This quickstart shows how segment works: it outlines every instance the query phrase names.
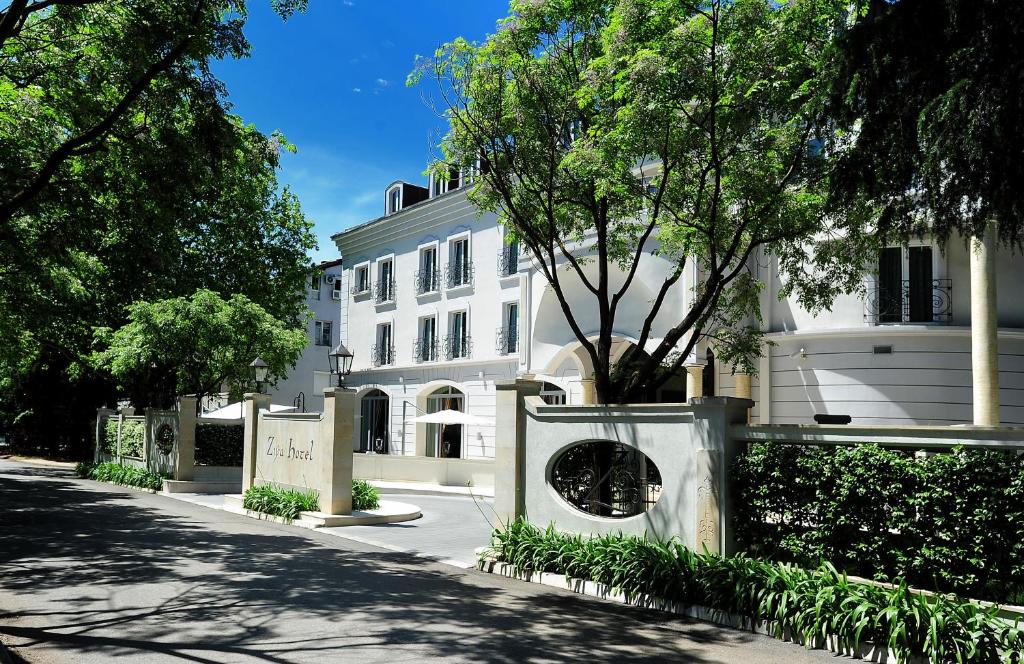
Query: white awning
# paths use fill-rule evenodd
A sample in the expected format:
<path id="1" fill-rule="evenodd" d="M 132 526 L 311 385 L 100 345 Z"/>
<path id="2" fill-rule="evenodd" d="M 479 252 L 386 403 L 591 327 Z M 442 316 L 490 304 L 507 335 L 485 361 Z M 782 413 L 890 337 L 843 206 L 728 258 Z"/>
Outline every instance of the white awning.
<path id="1" fill-rule="evenodd" d="M 429 414 L 418 416 L 413 421 L 420 423 L 429 423 L 451 425 L 457 424 L 474 425 L 487 425 L 494 426 L 494 421 L 459 411 L 448 409 Z"/>
<path id="2" fill-rule="evenodd" d="M 242 402 L 235 402 L 209 412 L 203 414 L 202 418 L 233 420 L 243 419 L 244 413 L 243 414 Z M 286 412 L 295 410 L 295 406 L 287 406 L 276 404 L 270 404 L 270 412 Z"/>

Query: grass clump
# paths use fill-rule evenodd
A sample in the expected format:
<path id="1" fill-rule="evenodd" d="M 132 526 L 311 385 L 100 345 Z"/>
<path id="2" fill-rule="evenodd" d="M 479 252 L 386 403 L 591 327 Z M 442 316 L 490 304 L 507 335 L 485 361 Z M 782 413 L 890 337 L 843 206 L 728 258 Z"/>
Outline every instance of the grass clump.
<path id="1" fill-rule="evenodd" d="M 76 467 L 76 472 L 79 476 L 120 485 L 156 490 L 161 490 L 164 478 L 145 469 L 113 462 L 106 462 L 93 465 L 88 462 L 81 462 Z"/>
<path id="2" fill-rule="evenodd" d="M 740 556 L 728 557 L 694 552 L 674 540 L 664 542 L 633 536 L 609 535 L 592 538 L 558 532 L 551 526 L 544 530 L 518 519 L 503 530 L 495 530 L 489 554 L 522 570 L 555 573 L 608 585 L 638 600 L 639 595 L 659 597 L 685 606 L 700 605 L 712 610 L 746 618 L 753 624 L 763 623 L 776 638 L 789 637 L 813 647 L 828 637 L 834 637 L 839 650 L 856 652 L 866 642 L 888 648 L 900 663 L 921 656 L 931 662 L 1019 662 L 1024 646 L 1024 626 L 1000 617 L 998 606 L 986 606 L 952 595 L 926 595 L 912 590 L 901 580 L 892 587 L 853 582 L 827 562 L 816 569 Z"/>
<path id="3" fill-rule="evenodd" d="M 364 480 L 353 480 L 352 487 L 352 504 L 353 510 L 363 511 L 377 509 L 380 505 L 380 495 L 378 489 L 374 487 Z"/>
<path id="4" fill-rule="evenodd" d="M 243 499 L 243 505 L 245 509 L 281 517 L 289 521 L 293 520 L 299 516 L 301 512 L 314 512 L 319 511 L 318 493 L 312 490 L 303 491 L 294 489 L 288 489 L 271 484 L 250 487 L 244 492 Z"/>

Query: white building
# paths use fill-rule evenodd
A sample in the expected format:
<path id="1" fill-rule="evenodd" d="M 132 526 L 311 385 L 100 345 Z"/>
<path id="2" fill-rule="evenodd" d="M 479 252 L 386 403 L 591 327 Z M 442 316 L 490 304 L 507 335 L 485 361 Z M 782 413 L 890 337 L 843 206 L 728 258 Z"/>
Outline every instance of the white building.
<path id="1" fill-rule="evenodd" d="M 333 236 L 343 258 L 340 340 L 354 353 L 353 370 L 345 384 L 360 390 L 359 450 L 408 455 L 489 458 L 494 454 L 494 425 L 418 425 L 413 418 L 442 409 L 458 409 L 494 422 L 495 380 L 527 375 L 545 381 L 548 401 L 593 402 L 590 362 L 566 322 L 555 295 L 524 253 L 506 243 L 494 214 L 480 214 L 467 199 L 458 178 L 443 182 L 432 177 L 427 188 L 397 181 L 385 190 L 385 215 Z M 864 275 L 871 282 L 868 297 L 838 297 L 830 314 L 813 316 L 789 299 L 777 300 L 782 285 L 772 260 L 760 260 L 768 265 L 762 309 L 769 339 L 774 342 L 760 362 L 759 376 L 748 379 L 714 363 L 713 354 L 702 349 L 695 361 L 709 365 L 692 389 L 728 397 L 749 390 L 756 403 L 752 418 L 763 423 L 813 423 L 815 415 L 849 415 L 858 424 L 970 424 L 972 404 L 969 258 L 966 247 L 953 241 L 944 253 L 926 241 L 882 251 L 878 275 Z M 1001 419 L 1003 424 L 1024 424 L 1024 282 L 1017 258 L 1005 253 L 997 255 Z M 634 340 L 654 294 L 649 284 L 659 284 L 670 268 L 664 260 L 647 252 L 616 318 L 619 352 Z M 677 283 L 656 323 L 650 344 L 681 317 L 693 276 Z M 598 317 L 589 294 L 567 287 L 574 314 L 585 332 L 597 334 Z M 661 401 L 680 401 L 687 397 L 682 379 L 660 390 Z"/>
<path id="2" fill-rule="evenodd" d="M 279 381 L 268 389 L 274 404 L 293 406 L 299 411 L 313 412 L 322 411 L 324 403 L 323 390 L 329 385 L 330 373 L 328 353 L 339 341 L 338 320 L 341 306 L 348 294 L 342 287 L 342 260 L 321 262 L 312 269 L 306 292 L 306 304 L 313 315 L 307 323 L 308 345 L 286 378 Z"/>

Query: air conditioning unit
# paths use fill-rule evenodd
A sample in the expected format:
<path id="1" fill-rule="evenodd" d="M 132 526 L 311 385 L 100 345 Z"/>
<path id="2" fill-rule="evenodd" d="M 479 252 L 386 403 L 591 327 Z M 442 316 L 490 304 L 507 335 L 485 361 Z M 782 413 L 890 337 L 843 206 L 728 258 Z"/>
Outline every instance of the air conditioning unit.
<path id="1" fill-rule="evenodd" d="M 337 278 L 336 275 L 332 274 L 327 274 L 325 275 L 326 283 L 329 284 L 333 284 Z"/>
<path id="2" fill-rule="evenodd" d="M 332 300 L 339 301 L 342 299 L 342 295 L 341 291 L 336 290 L 332 290 Z"/>

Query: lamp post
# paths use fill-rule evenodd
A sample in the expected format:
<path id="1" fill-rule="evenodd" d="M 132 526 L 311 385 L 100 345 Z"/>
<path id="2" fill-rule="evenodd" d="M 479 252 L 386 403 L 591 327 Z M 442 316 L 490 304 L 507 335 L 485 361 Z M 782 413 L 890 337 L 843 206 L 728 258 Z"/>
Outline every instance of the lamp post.
<path id="1" fill-rule="evenodd" d="M 256 357 L 250 364 L 251 372 L 256 384 L 256 389 L 258 393 L 262 393 L 262 385 L 266 381 L 269 369 L 269 365 L 259 357 Z"/>
<path id="2" fill-rule="evenodd" d="M 353 357 L 352 352 L 347 349 L 341 342 L 328 353 L 331 373 L 338 376 L 337 386 L 341 387 L 344 381 L 344 377 L 350 374 Z"/>

